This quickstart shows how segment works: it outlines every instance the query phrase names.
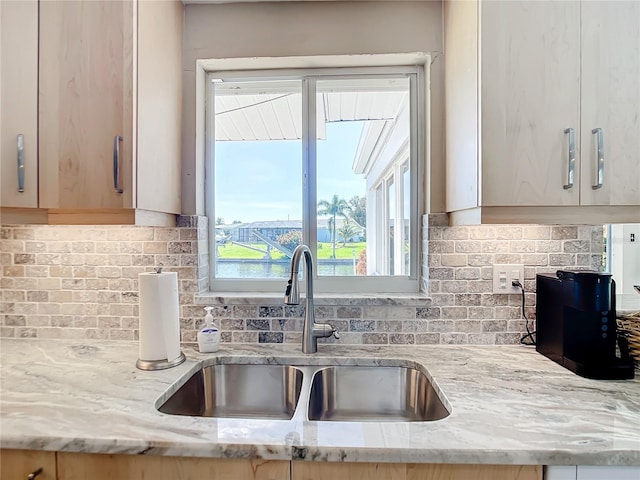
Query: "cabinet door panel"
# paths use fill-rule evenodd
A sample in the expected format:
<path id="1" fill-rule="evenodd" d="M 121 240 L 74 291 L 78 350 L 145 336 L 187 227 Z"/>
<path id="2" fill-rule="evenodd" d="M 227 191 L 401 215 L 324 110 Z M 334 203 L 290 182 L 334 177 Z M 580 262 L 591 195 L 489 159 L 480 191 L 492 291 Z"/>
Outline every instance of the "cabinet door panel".
<path id="1" fill-rule="evenodd" d="M 581 166 L 582 170 L 581 205 L 640 205 L 640 1 L 590 1 L 582 3 L 582 140 Z M 592 129 L 602 128 L 604 151 L 604 174 L 602 187 L 597 189 L 591 187 L 597 183 L 597 136 L 592 134 Z"/>
<path id="2" fill-rule="evenodd" d="M 542 480 L 542 466 L 482 465 L 423 464 L 366 463 L 297 462 L 292 462 L 292 480 L 429 480 Z"/>
<path id="3" fill-rule="evenodd" d="M 119 208 L 132 206 L 131 178 L 133 97 L 133 4 L 129 1 L 52 1 L 40 2 L 39 118 L 40 195 L 42 207 L 65 208 Z M 125 194 L 115 193 L 113 178 L 113 156 L 114 138 L 118 135 L 122 136 L 121 151 L 121 180 Z"/>
<path id="4" fill-rule="evenodd" d="M 470 479 L 477 480 L 542 480 L 542 466 L 526 465 L 528 466 L 508 465 L 489 465 L 437 464 L 431 465 L 413 464 L 408 467 L 408 480 L 466 480 Z"/>
<path id="5" fill-rule="evenodd" d="M 479 129 L 478 118 L 479 106 L 478 87 L 479 83 L 478 74 L 479 70 L 478 47 L 478 6 L 475 2 L 461 1 L 443 1 L 444 17 L 444 32 L 446 51 L 445 61 L 446 135 L 446 211 L 459 210 L 477 207 L 479 200 L 479 174 L 478 153 L 479 144 L 478 139 Z"/>
<path id="6" fill-rule="evenodd" d="M 181 213 L 181 129 L 180 120 L 182 116 L 182 42 L 183 6 L 180 1 L 168 1 L 154 2 L 144 1 L 138 3 L 138 56 L 137 77 L 138 81 L 137 104 L 137 154 L 136 158 L 137 190 L 136 207 L 145 210 L 173 213 Z"/>
<path id="7" fill-rule="evenodd" d="M 481 3 L 481 96 L 482 206 L 512 206 L 577 205 L 579 201 L 579 169 L 576 164 L 574 188 L 564 190 L 563 185 L 567 180 L 568 162 L 568 136 L 563 132 L 568 128 L 574 128 L 576 143 L 576 158 L 579 158 L 580 118 L 580 6 L 579 2 L 529 1 L 489 1 Z"/>
<path id="8" fill-rule="evenodd" d="M 600 480 L 604 479 L 609 480 L 637 480 L 640 476 L 640 466 L 577 466 L 577 480 Z"/>
<path id="9" fill-rule="evenodd" d="M 36 471 L 41 468 L 42 472 L 37 477 L 38 480 L 56 480 L 56 452 L 17 450 L 2 450 L 0 453 L 0 478 L 5 479 L 26 479 L 28 475 Z"/>
<path id="10" fill-rule="evenodd" d="M 130 455 L 81 454 L 60 452 L 58 456 L 58 480 L 65 480 L 144 480 L 148 479 L 165 480 L 289 480 L 290 474 L 289 461 L 217 459 Z"/>
<path id="11" fill-rule="evenodd" d="M 0 206 L 33 208 L 38 206 L 37 159 L 37 130 L 38 34 L 38 2 L 34 0 L 19 1 L 15 0 L 2 0 L 0 4 L 0 45 L 1 73 L 0 106 L 1 128 L 0 143 L 1 193 Z M 17 137 L 23 135 L 24 192 L 18 192 L 18 144 Z"/>
<path id="12" fill-rule="evenodd" d="M 545 466 L 543 470 L 543 476 L 544 480 L 576 480 L 577 472 L 577 468 L 575 465 L 569 466 L 560 466 L 554 465 L 552 466 Z"/>
<path id="13" fill-rule="evenodd" d="M 294 462 L 292 464 L 292 480 L 323 480 L 327 479 L 336 480 L 407 480 L 407 464 L 381 463 L 349 463 L 327 462 Z"/>

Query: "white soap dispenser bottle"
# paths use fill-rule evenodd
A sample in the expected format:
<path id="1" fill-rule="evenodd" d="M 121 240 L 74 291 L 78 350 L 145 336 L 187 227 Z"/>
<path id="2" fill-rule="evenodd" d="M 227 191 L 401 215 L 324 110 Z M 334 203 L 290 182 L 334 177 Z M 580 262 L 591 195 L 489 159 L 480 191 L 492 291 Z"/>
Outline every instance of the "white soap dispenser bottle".
<path id="1" fill-rule="evenodd" d="M 205 324 L 202 329 L 198 332 L 197 339 L 199 352 L 204 353 L 218 352 L 220 345 L 220 331 L 214 323 L 212 314 L 211 313 L 214 307 L 208 306 L 203 309 L 207 312 L 205 318 Z"/>

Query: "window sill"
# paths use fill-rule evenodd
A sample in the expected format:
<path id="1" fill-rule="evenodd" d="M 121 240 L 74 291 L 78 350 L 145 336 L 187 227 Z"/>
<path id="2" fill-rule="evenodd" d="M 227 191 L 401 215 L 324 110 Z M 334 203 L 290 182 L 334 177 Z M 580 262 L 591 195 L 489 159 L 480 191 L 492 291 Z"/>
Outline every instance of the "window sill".
<path id="1" fill-rule="evenodd" d="M 400 306 L 417 307 L 424 306 L 428 297 L 425 293 L 396 294 L 373 293 L 369 294 L 314 294 L 314 302 L 315 306 Z M 195 303 L 199 305 L 252 305 L 259 306 L 284 305 L 282 293 L 269 293 L 265 292 L 255 293 L 221 292 L 198 293 L 195 297 Z M 304 301 L 304 293 L 301 294 L 301 305 Z"/>

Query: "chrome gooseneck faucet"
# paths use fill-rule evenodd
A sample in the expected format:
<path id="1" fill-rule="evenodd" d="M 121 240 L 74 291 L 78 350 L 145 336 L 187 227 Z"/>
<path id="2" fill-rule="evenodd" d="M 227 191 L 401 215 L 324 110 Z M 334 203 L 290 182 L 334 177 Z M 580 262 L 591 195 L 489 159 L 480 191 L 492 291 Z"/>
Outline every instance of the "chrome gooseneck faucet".
<path id="1" fill-rule="evenodd" d="M 306 299 L 302 343 L 302 352 L 306 354 L 317 352 L 317 339 L 319 338 L 335 336 L 336 340 L 339 336 L 337 330 L 329 324 L 320 324 L 315 322 L 313 294 L 313 259 L 309 248 L 305 245 L 298 245 L 291 256 L 290 275 L 285 292 L 284 303 L 288 305 L 298 305 L 300 302 L 300 295 L 298 283 L 298 277 L 300 260 L 304 255 L 306 266 Z"/>

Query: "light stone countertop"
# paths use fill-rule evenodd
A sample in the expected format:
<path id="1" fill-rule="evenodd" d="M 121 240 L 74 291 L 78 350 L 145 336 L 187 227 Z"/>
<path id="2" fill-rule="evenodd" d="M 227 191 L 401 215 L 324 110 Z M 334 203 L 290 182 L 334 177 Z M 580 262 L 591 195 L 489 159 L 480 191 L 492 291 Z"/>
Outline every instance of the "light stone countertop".
<path id="1" fill-rule="evenodd" d="M 536 353 L 533 348 L 520 346 L 344 346 L 322 345 L 318 354 L 304 356 L 297 345 L 227 345 L 216 354 L 201 355 L 186 349 L 187 361 L 176 368 L 153 372 L 139 371 L 135 366 L 138 353 L 138 342 L 5 339 L 0 340 L 0 447 L 65 451 L 210 457 L 346 461 L 499 464 L 591 465 L 640 465 L 640 381 L 598 381 L 581 378 Z M 393 364 L 403 360 L 423 365 L 452 409 L 451 416 L 436 422 L 381 423 L 222 419 L 165 415 L 154 408 L 174 382 L 196 370 L 201 362 L 227 361 L 238 356 L 251 363 L 346 364 L 360 363 Z"/>

